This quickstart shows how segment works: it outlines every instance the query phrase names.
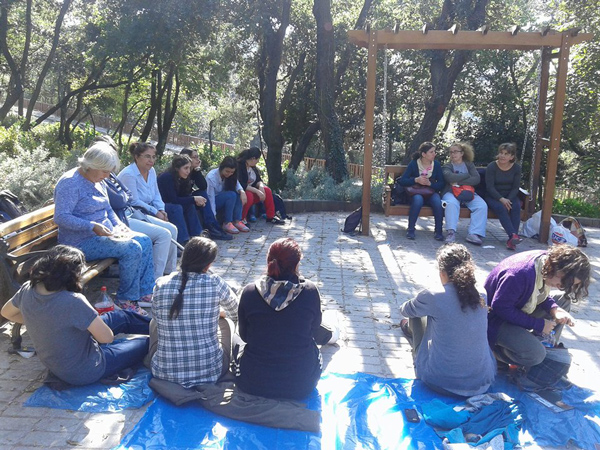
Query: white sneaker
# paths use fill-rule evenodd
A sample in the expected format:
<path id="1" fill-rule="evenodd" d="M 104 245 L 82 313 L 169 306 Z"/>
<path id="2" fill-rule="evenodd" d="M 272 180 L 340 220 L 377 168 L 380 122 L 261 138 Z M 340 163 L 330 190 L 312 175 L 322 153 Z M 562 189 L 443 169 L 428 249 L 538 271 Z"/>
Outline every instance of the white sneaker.
<path id="1" fill-rule="evenodd" d="M 466 238 L 466 241 L 473 244 L 478 245 L 482 245 L 483 242 L 478 235 L 473 234 L 469 234 Z"/>
<path id="2" fill-rule="evenodd" d="M 453 230 L 448 230 L 445 240 L 445 243 L 454 243 L 456 240 L 455 231 Z"/>

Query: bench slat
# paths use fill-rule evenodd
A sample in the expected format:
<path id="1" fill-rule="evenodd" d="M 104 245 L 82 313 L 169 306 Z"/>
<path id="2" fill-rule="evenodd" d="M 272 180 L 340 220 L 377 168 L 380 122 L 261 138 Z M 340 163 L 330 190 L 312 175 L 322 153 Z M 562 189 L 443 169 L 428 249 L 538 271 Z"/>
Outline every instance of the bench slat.
<path id="1" fill-rule="evenodd" d="M 86 263 L 86 267 L 84 275 L 82 277 L 82 284 L 85 284 L 102 272 L 111 265 L 118 260 L 115 258 L 107 258 L 107 259 L 92 261 Z"/>
<path id="2" fill-rule="evenodd" d="M 57 231 L 57 227 L 52 218 L 50 218 L 38 223 L 23 231 L 11 235 L 5 239 L 8 245 L 9 252 L 30 242 L 39 239 L 40 237 L 49 236 L 53 231 Z M 56 232 L 52 234 L 56 235 Z"/>
<path id="3" fill-rule="evenodd" d="M 49 218 L 53 218 L 54 212 L 54 205 L 50 205 L 26 214 L 10 221 L 0 224 L 0 238 L 7 236 L 9 234 L 25 228 L 31 225 Z"/>

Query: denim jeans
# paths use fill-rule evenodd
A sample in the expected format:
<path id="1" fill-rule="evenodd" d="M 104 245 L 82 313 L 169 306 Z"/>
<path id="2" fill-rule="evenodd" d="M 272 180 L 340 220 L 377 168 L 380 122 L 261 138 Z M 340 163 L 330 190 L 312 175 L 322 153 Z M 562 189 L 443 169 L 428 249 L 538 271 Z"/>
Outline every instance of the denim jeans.
<path id="1" fill-rule="evenodd" d="M 203 226 L 208 229 L 213 228 L 219 228 L 219 225 L 212 210 L 212 206 L 209 199 L 208 195 L 206 191 L 200 191 L 199 190 L 192 192 L 192 196 L 201 196 L 206 199 L 206 203 L 204 207 L 199 207 L 197 208 L 200 213 L 203 220 Z"/>
<path id="2" fill-rule="evenodd" d="M 465 203 L 471 212 L 471 218 L 468 233 L 485 237 L 486 229 L 488 208 L 486 202 L 479 196 L 475 193 L 473 200 Z M 452 230 L 456 231 L 459 219 L 460 209 L 460 202 L 456 198 L 452 192 L 448 192 L 443 196 L 443 200 L 446 202 L 445 215 L 446 230 Z"/>
<path id="3" fill-rule="evenodd" d="M 504 205 L 499 201 L 489 197 L 485 199 L 488 205 L 498 217 L 502 226 L 510 238 L 514 234 L 518 234 L 519 230 L 521 210 L 520 202 L 518 198 L 513 198 L 509 199 L 513 206 L 509 212 Z"/>
<path id="4" fill-rule="evenodd" d="M 408 230 L 414 230 L 421 209 L 424 204 L 429 204 L 432 208 L 435 221 L 435 232 L 441 232 L 444 212 L 441 203 L 440 197 L 438 193 L 434 193 L 429 199 L 425 200 L 422 195 L 415 195 L 411 197 L 410 204 L 408 226 Z"/>
<path id="5" fill-rule="evenodd" d="M 130 311 L 114 310 L 99 317 L 108 325 L 115 335 L 120 333 L 133 334 L 141 334 L 147 336 L 121 340 L 108 344 L 102 344 L 100 347 L 104 354 L 106 364 L 104 373 L 102 378 L 111 376 L 126 368 L 134 366 L 141 362 L 148 351 L 149 341 L 149 328 L 150 318 L 142 316 Z"/>
<path id="6" fill-rule="evenodd" d="M 215 209 L 218 210 L 223 209 L 224 221 L 225 223 L 242 220 L 242 205 L 240 197 L 238 193 L 233 191 L 223 191 L 215 195 Z"/>
<path id="7" fill-rule="evenodd" d="M 198 236 L 202 233 L 203 229 L 196 211 L 195 204 L 181 205 L 179 204 L 165 203 L 165 212 L 167 213 L 169 221 L 177 227 L 178 233 L 177 240 L 182 246 L 193 236 Z"/>
<path id="8" fill-rule="evenodd" d="M 96 236 L 85 240 L 77 246 L 84 254 L 87 261 L 112 257 L 118 259 L 120 279 L 119 288 L 116 295 L 118 300 L 138 301 L 141 297 L 152 293 L 155 281 L 152 254 L 152 243 L 150 238 L 143 234 L 133 232 L 133 238 L 128 240 L 118 240 L 103 236 Z"/>

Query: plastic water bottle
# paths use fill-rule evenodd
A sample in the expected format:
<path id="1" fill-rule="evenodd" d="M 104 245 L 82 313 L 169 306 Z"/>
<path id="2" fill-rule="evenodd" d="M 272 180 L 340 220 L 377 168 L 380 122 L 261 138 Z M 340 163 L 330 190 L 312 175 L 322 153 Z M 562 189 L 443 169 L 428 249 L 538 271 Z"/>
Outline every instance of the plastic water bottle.
<path id="1" fill-rule="evenodd" d="M 97 300 L 93 305 L 97 312 L 101 315 L 114 310 L 115 305 L 113 301 L 107 292 L 106 286 L 102 286 L 99 298 Z"/>
<path id="2" fill-rule="evenodd" d="M 542 343 L 545 347 L 552 348 L 555 346 L 555 338 L 556 334 L 555 330 L 553 330 L 548 334 L 542 334 Z"/>

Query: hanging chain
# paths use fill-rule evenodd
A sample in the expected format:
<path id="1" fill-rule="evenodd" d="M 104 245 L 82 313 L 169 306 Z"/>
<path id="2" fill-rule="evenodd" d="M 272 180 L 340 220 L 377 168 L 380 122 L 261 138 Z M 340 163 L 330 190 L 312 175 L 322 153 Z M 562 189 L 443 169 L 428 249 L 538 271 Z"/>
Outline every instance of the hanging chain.
<path id="1" fill-rule="evenodd" d="M 538 72 L 537 81 L 537 94 L 535 104 L 535 124 L 533 134 L 533 140 L 532 155 L 529 182 L 529 200 L 533 201 L 534 166 L 536 158 L 538 136 L 539 116 L 540 106 L 542 67 L 542 55 L 540 55 L 537 71 Z M 521 167 L 523 167 L 523 156 L 525 152 L 525 147 L 527 140 L 528 133 L 526 130 L 525 139 L 521 160 Z"/>
<path id="2" fill-rule="evenodd" d="M 387 94 L 388 72 L 388 48 L 386 43 L 384 50 L 384 72 L 383 95 L 383 103 L 382 114 L 383 118 L 382 125 L 382 149 L 380 157 L 381 157 L 380 161 L 382 166 L 386 163 L 386 154 L 388 142 L 387 131 Z"/>

